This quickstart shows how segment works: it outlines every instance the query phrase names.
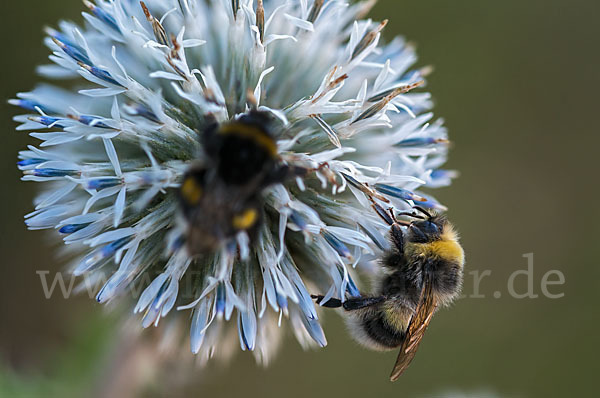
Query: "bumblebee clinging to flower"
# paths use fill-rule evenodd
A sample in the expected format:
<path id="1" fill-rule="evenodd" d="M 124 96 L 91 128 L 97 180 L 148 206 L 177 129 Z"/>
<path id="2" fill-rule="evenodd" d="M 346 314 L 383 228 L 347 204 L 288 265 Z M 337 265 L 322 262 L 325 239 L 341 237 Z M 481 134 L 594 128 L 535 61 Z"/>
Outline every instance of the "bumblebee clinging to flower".
<path id="1" fill-rule="evenodd" d="M 395 216 L 386 212 L 378 205 L 373 203 L 375 210 L 391 226 L 390 235 L 392 247 L 385 255 L 381 263 L 385 270 L 376 282 L 375 292 L 370 296 L 353 297 L 345 300 L 331 299 L 323 303 L 324 307 L 342 307 L 346 312 L 348 326 L 355 340 L 369 348 L 377 350 L 401 349 L 390 377 L 392 382 L 397 380 L 411 362 L 427 327 L 437 307 L 450 304 L 459 294 L 462 282 L 464 258 L 464 252 L 457 239 L 457 235 L 449 221 L 443 215 L 431 214 L 419 207 L 414 207 L 428 217 L 425 218 L 415 214 L 399 213 L 417 218 L 411 223 L 397 220 Z M 319 304 L 324 296 L 313 296 Z M 407 233 L 402 232 L 401 225 L 407 226 Z"/>
<path id="2" fill-rule="evenodd" d="M 205 154 L 205 161 L 201 164 L 191 166 L 184 177 L 179 193 L 184 217 L 188 223 L 187 246 L 191 254 L 197 254 L 213 251 L 229 238 L 235 237 L 238 232 L 245 231 L 251 239 L 256 233 L 261 222 L 263 205 L 262 192 L 267 186 L 284 181 L 291 173 L 291 168 L 281 162 L 278 156 L 276 142 L 271 129 L 270 117 L 264 112 L 253 110 L 235 120 L 220 124 L 212 123 L 202 134 L 200 138 Z"/>

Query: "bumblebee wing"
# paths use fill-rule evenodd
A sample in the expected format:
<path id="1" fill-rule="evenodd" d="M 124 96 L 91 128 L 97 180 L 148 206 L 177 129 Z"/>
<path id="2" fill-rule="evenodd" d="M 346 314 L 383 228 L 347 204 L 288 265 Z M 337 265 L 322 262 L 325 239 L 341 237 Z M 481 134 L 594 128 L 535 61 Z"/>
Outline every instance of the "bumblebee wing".
<path id="1" fill-rule="evenodd" d="M 431 320 L 437 306 L 432 293 L 432 283 L 431 276 L 427 272 L 424 282 L 418 306 L 409 324 L 406 335 L 390 377 L 390 381 L 395 381 L 399 378 L 409 365 L 413 359 L 420 343 L 424 335 L 425 331 Z"/>

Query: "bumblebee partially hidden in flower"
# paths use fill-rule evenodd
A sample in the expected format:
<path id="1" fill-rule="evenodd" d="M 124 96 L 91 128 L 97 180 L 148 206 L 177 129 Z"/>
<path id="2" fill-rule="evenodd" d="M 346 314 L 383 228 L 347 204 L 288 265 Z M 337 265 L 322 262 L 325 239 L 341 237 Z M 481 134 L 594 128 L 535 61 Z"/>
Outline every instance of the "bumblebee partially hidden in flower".
<path id="1" fill-rule="evenodd" d="M 270 129 L 270 118 L 265 112 L 252 111 L 228 123 L 210 125 L 202 134 L 201 139 L 204 150 L 204 163 L 191 166 L 185 176 L 179 192 L 183 213 L 189 225 L 187 240 L 188 249 L 191 254 L 205 253 L 218 249 L 227 239 L 235 237 L 239 233 L 247 233 L 250 239 L 255 236 L 262 218 L 263 203 L 261 194 L 264 189 L 273 184 L 283 182 L 291 173 L 290 168 L 279 161 L 276 142 Z M 298 173 L 303 172 L 293 169 Z"/>
<path id="2" fill-rule="evenodd" d="M 427 216 L 427 219 L 415 214 L 399 213 L 420 219 L 409 223 L 397 220 L 393 214 L 389 215 L 379 205 L 373 204 L 374 208 L 385 221 L 391 225 L 390 236 L 393 248 L 386 253 L 382 261 L 386 271 L 382 273 L 376 283 L 375 293 L 371 296 L 354 297 L 345 300 L 331 299 L 321 305 L 333 308 L 342 307 L 346 310 L 348 326 L 356 341 L 374 350 L 388 350 L 400 347 L 400 352 L 390 377 L 392 382 L 397 380 L 413 359 L 419 344 L 438 306 L 450 304 L 459 294 L 462 280 L 464 260 L 464 252 L 457 239 L 457 235 L 449 221 L 442 215 L 430 213 L 419 207 L 414 207 Z M 313 296 L 320 304 L 324 296 Z M 403 233 L 401 225 L 407 226 L 407 234 Z"/>

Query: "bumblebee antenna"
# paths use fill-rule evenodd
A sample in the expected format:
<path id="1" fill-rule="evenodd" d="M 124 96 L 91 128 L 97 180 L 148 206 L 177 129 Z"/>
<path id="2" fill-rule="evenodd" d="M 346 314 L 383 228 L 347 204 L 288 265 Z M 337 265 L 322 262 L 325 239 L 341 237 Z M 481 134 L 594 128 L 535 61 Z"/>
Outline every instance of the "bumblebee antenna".
<path id="1" fill-rule="evenodd" d="M 407 226 L 411 223 L 401 220 L 397 220 L 393 212 L 392 208 L 387 209 L 387 211 L 381 206 L 371 197 L 369 197 L 372 203 L 372 207 L 379 216 L 389 225 L 399 224 L 400 225 Z"/>
<path id="2" fill-rule="evenodd" d="M 432 215 L 423 208 L 420 206 L 413 206 L 414 209 L 416 209 L 427 216 L 429 219 L 433 218 Z"/>
<path id="3" fill-rule="evenodd" d="M 407 216 L 418 219 L 424 219 L 424 217 L 414 213 L 404 212 L 402 212 L 395 215 L 400 216 Z"/>

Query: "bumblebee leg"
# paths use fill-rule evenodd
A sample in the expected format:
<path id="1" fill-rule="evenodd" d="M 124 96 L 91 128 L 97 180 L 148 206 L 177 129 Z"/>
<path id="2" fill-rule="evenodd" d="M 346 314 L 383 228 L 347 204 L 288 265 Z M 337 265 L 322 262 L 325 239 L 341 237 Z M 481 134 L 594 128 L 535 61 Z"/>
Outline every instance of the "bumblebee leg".
<path id="1" fill-rule="evenodd" d="M 269 174 L 265 176 L 263 183 L 266 187 L 267 186 L 274 184 L 280 183 L 286 180 L 290 173 L 289 167 L 285 165 L 273 169 Z"/>
<path id="2" fill-rule="evenodd" d="M 348 311 L 356 310 L 372 306 L 382 302 L 386 299 L 385 296 L 380 296 L 376 297 L 363 297 L 351 298 L 347 300 L 343 303 L 343 308 Z"/>
<path id="3" fill-rule="evenodd" d="M 391 226 L 390 232 L 391 238 L 393 242 L 397 248 L 400 252 L 401 253 L 403 253 L 404 245 L 404 240 L 403 233 L 401 229 L 399 224 L 395 223 Z"/>
<path id="4" fill-rule="evenodd" d="M 264 185 L 266 186 L 274 184 L 281 183 L 289 179 L 294 178 L 299 176 L 301 177 L 307 174 L 308 170 L 304 168 L 295 166 L 281 165 L 283 166 L 278 167 L 268 174 L 263 182 Z"/>
<path id="5" fill-rule="evenodd" d="M 333 298 L 331 298 L 321 306 L 328 308 L 338 308 L 342 306 L 342 304 L 341 300 Z M 315 299 L 316 303 L 320 304 L 324 297 L 323 295 L 311 295 L 311 298 Z"/>
<path id="6" fill-rule="evenodd" d="M 382 302 L 386 299 L 385 296 L 379 296 L 377 297 L 357 297 L 348 299 L 343 303 L 338 299 L 331 298 L 321 306 L 331 308 L 337 308 L 342 307 L 348 311 L 356 310 L 367 307 L 375 305 Z M 324 297 L 325 296 L 319 295 L 311 295 L 312 298 L 315 299 L 317 304 L 320 304 Z"/>

